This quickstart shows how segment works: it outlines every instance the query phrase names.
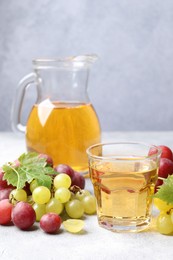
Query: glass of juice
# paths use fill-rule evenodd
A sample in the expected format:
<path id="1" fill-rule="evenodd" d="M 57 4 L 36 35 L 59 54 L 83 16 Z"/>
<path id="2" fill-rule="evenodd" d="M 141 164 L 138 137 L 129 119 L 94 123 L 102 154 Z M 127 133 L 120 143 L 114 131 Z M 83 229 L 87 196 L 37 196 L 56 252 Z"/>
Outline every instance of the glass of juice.
<path id="1" fill-rule="evenodd" d="M 151 220 L 152 200 L 152 196 L 154 193 L 154 189 L 158 176 L 158 170 L 161 151 L 158 147 L 148 144 L 133 142 L 122 142 L 118 143 L 109 143 L 97 144 L 90 147 L 87 150 L 89 161 L 89 167 L 90 177 L 93 185 L 97 203 L 97 210 L 98 222 L 100 226 L 115 232 L 136 232 L 144 230 L 149 227 Z M 154 149 L 155 153 L 149 156 L 150 149 Z"/>

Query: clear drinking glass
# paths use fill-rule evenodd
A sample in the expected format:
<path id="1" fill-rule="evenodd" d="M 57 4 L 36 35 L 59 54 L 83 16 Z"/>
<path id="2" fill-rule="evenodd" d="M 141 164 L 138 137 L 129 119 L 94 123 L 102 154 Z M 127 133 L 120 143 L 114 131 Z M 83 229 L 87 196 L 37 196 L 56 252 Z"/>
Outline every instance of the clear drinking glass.
<path id="1" fill-rule="evenodd" d="M 158 169 L 161 150 L 154 146 L 141 143 L 122 143 L 113 143 L 97 144 L 90 147 L 87 150 L 89 161 L 89 165 L 90 177 L 93 185 L 97 203 L 97 212 L 99 225 L 107 229 L 118 232 L 134 232 L 141 231 L 147 228 L 151 221 L 151 216 L 152 196 L 154 193 L 154 189 L 158 176 Z M 149 157 L 149 150 L 154 147 L 157 152 Z"/>

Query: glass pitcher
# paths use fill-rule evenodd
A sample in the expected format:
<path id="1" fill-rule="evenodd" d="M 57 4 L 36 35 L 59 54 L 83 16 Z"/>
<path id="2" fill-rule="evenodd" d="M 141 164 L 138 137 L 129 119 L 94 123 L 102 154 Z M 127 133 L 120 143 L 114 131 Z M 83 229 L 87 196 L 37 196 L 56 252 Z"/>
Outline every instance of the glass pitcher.
<path id="1" fill-rule="evenodd" d="M 14 130 L 25 132 L 26 146 L 28 151 L 34 151 L 47 154 L 52 157 L 55 166 L 59 164 L 68 164 L 77 171 L 84 172 L 88 169 L 86 149 L 93 144 L 100 142 L 101 132 L 99 121 L 96 113 L 92 105 L 89 100 L 87 93 L 87 88 L 89 72 L 91 65 L 96 61 L 97 57 L 96 55 L 85 55 L 83 56 L 70 57 L 63 59 L 39 59 L 33 60 L 33 66 L 34 72 L 26 76 L 20 81 L 12 111 L 12 126 Z M 26 88 L 35 86 L 37 90 L 37 99 L 29 115 L 26 126 L 22 125 L 21 118 Z"/>

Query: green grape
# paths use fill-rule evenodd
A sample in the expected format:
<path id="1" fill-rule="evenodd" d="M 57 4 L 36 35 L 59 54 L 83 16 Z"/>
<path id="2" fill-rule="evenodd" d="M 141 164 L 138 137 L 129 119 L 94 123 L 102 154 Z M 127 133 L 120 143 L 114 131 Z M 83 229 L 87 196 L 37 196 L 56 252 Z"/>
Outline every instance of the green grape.
<path id="1" fill-rule="evenodd" d="M 76 193 L 76 198 L 79 200 L 83 200 L 84 197 L 92 194 L 87 190 L 81 190 Z"/>
<path id="2" fill-rule="evenodd" d="M 173 204 L 170 204 L 165 201 L 162 200 L 158 198 L 154 198 L 154 205 L 161 211 L 165 211 L 163 212 L 169 211 L 172 207 L 173 209 Z"/>
<path id="3" fill-rule="evenodd" d="M 50 200 L 51 196 L 50 190 L 46 187 L 44 186 L 40 186 L 36 188 L 35 188 L 32 194 L 33 200 L 36 203 L 40 204 L 44 204 L 48 202 Z"/>
<path id="4" fill-rule="evenodd" d="M 94 214 L 96 211 L 96 200 L 95 196 L 91 195 L 87 196 L 85 196 L 82 201 L 84 208 L 84 212 L 87 214 Z"/>
<path id="5" fill-rule="evenodd" d="M 27 198 L 27 202 L 32 205 L 33 203 L 32 195 L 29 195 Z"/>
<path id="6" fill-rule="evenodd" d="M 44 204 L 40 204 L 34 203 L 33 208 L 36 214 L 36 221 L 40 221 L 41 217 L 45 214 L 46 214 L 46 205 Z"/>
<path id="7" fill-rule="evenodd" d="M 34 179 L 30 184 L 30 191 L 33 192 L 35 188 L 39 186 L 37 180 Z"/>
<path id="8" fill-rule="evenodd" d="M 173 224 L 173 211 L 171 211 L 171 215 L 170 213 L 171 217 L 171 220 Z"/>
<path id="9" fill-rule="evenodd" d="M 164 213 L 163 212 L 158 216 L 157 220 L 156 225 L 158 231 L 162 234 L 163 234 L 167 235 L 172 233 L 173 231 L 173 221 L 172 223 L 170 214 Z"/>
<path id="10" fill-rule="evenodd" d="M 63 204 L 58 200 L 55 198 L 51 198 L 50 200 L 46 205 L 46 213 L 50 213 L 50 212 L 58 214 L 58 215 L 61 214 L 64 208 Z"/>
<path id="11" fill-rule="evenodd" d="M 9 197 L 12 201 L 12 203 L 16 203 L 18 201 L 22 201 L 26 202 L 27 200 L 27 194 L 25 190 L 21 189 L 15 189 L 13 190 L 12 190 Z"/>
<path id="12" fill-rule="evenodd" d="M 55 193 L 55 195 L 54 195 L 56 199 L 60 201 L 61 203 L 65 203 L 69 201 L 71 197 L 71 192 L 69 191 L 70 190 L 64 187 L 60 187 L 62 188 L 58 188 Z"/>
<path id="13" fill-rule="evenodd" d="M 68 215 L 72 218 L 77 219 L 82 217 L 84 213 L 84 207 L 82 202 L 76 199 L 74 200 L 69 201 L 65 204 L 65 208 Z"/>
<path id="14" fill-rule="evenodd" d="M 83 220 L 75 219 L 69 219 L 63 222 L 63 224 L 64 228 L 69 232 L 73 233 L 77 233 L 81 231 L 82 230 L 84 226 L 84 222 Z"/>
<path id="15" fill-rule="evenodd" d="M 71 200 L 77 199 L 76 196 L 76 194 L 72 192 L 71 193 L 70 201 Z"/>
<path id="16" fill-rule="evenodd" d="M 69 188 L 71 185 L 71 179 L 67 174 L 61 173 L 57 175 L 56 176 L 54 179 L 54 185 L 56 189 L 57 189 L 61 187 Z"/>

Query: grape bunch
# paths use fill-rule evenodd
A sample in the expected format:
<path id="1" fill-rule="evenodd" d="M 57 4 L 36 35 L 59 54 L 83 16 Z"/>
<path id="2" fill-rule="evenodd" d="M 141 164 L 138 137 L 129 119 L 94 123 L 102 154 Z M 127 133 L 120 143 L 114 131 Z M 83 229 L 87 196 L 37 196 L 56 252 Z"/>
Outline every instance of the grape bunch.
<path id="1" fill-rule="evenodd" d="M 42 179 L 42 175 L 37 178 L 32 178 L 31 182 L 26 182 L 22 188 L 13 186 L 6 181 L 9 180 L 13 180 L 12 176 L 8 177 L 8 174 L 15 174 L 17 171 L 19 175 L 24 166 L 23 167 L 20 161 L 22 160 L 17 160 L 12 164 L 8 165 L 9 172 L 0 171 L 0 224 L 4 225 L 8 224 L 12 221 L 14 225 L 15 225 L 22 230 L 26 230 L 32 227 L 35 221 L 39 222 L 41 229 L 48 233 L 52 233 L 57 232 L 62 224 L 63 224 L 65 230 L 74 233 L 81 231 L 84 226 L 84 222 L 81 218 L 86 214 L 91 215 L 96 213 L 96 198 L 87 190 L 85 190 L 85 179 L 81 174 L 73 170 L 69 165 L 61 164 L 53 168 L 53 163 L 51 158 L 46 155 L 38 155 L 36 156 L 42 160 L 39 160 L 39 164 L 45 161 L 44 167 L 51 167 L 52 169 L 44 169 L 44 170 L 51 180 L 51 185 L 43 185 Z M 26 168 L 26 164 L 31 166 L 36 157 L 26 157 L 22 164 L 25 165 L 25 171 L 31 174 L 33 169 L 29 170 L 34 166 Z M 19 180 L 16 181 L 17 185 L 19 186 Z M 13 171 L 11 172 L 11 167 Z"/>
<path id="2" fill-rule="evenodd" d="M 160 212 L 157 218 L 156 225 L 157 230 L 162 234 L 166 235 L 173 234 L 173 154 L 170 148 L 166 146 L 160 145 L 161 146 L 157 146 L 162 150 L 158 175 L 158 180 L 156 184 L 154 199 L 154 205 L 158 208 Z M 152 150 L 148 153 L 151 155 L 155 153 L 155 152 L 156 151 Z"/>

